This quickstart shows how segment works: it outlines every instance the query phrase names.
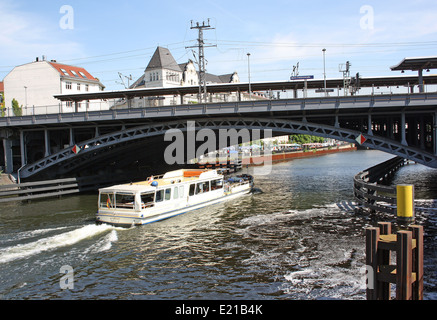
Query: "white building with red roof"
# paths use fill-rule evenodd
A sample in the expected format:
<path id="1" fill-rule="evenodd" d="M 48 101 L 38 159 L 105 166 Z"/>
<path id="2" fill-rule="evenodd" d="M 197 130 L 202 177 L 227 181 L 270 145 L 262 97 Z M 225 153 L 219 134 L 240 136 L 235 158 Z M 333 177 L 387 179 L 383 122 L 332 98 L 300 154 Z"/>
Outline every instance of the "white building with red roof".
<path id="1" fill-rule="evenodd" d="M 22 115 L 73 112 L 81 112 L 108 109 L 109 107 L 106 101 L 97 101 L 83 102 L 77 105 L 70 102 L 61 102 L 53 97 L 59 94 L 88 93 L 103 91 L 104 87 L 102 83 L 84 68 L 58 63 L 54 60 L 48 61 L 38 58 L 33 62 L 15 67 L 4 79 L 4 93 L 5 99 L 6 115 L 13 116 L 12 105 L 12 100 L 15 99 L 22 108 Z"/>

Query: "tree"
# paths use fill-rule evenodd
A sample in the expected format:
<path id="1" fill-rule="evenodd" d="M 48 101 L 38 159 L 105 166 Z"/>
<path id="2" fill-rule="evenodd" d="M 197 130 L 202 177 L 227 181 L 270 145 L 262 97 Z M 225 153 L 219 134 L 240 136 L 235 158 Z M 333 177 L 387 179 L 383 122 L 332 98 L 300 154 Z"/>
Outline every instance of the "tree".
<path id="1" fill-rule="evenodd" d="M 22 105 L 20 108 L 18 101 L 14 98 L 12 101 L 12 106 L 13 112 L 15 116 L 22 116 Z"/>
<path id="2" fill-rule="evenodd" d="M 4 97 L 3 92 L 0 92 L 0 116 L 3 117 L 5 116 L 5 108 Z"/>
<path id="3" fill-rule="evenodd" d="M 323 143 L 325 138 L 313 136 L 301 134 L 297 134 L 291 136 L 294 143 L 300 144 L 313 143 Z"/>

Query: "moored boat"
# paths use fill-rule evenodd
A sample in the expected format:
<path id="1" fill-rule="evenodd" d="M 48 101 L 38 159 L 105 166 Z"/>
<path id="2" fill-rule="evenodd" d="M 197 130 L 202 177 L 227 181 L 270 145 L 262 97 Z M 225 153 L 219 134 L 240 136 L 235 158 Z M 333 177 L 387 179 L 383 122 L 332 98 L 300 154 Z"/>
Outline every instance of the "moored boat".
<path id="1" fill-rule="evenodd" d="M 123 226 L 142 225 L 165 219 L 209 205 L 240 196 L 251 192 L 253 185 L 253 178 L 249 175 L 244 175 L 227 178 L 216 170 L 183 169 L 169 172 L 160 176 L 153 176 L 142 182 L 118 185 L 99 189 L 98 211 L 96 217 L 96 222 Z"/>

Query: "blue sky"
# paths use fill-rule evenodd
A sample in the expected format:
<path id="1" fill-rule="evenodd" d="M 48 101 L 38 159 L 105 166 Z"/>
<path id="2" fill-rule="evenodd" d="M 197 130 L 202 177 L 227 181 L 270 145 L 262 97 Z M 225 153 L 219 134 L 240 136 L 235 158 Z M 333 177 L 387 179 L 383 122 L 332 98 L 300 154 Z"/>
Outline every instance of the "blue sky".
<path id="1" fill-rule="evenodd" d="M 353 0 L 329 1 L 310 0 L 306 1 L 281 0 L 261 1 L 198 0 L 194 1 L 96 1 L 68 0 L 56 1 L 0 0 L 0 80 L 15 66 L 27 63 L 43 55 L 61 62 L 84 67 L 101 80 L 108 90 L 122 89 L 117 72 L 137 78 L 143 73 L 157 45 L 168 47 L 179 64 L 193 58 L 192 50 L 185 47 L 194 45 L 198 31 L 190 29 L 190 21 L 201 22 L 209 19 L 214 30 L 205 31 L 205 41 L 218 46 L 206 49 L 207 71 L 216 74 L 224 74 L 238 71 L 241 81 L 248 81 L 248 68 L 247 53 L 250 52 L 251 81 L 272 81 L 289 79 L 293 66 L 299 62 L 301 75 L 313 75 L 317 78 L 323 78 L 323 60 L 322 49 L 326 48 L 326 69 L 328 78 L 342 77 L 338 66 L 350 60 L 352 74 L 359 72 L 364 76 L 398 75 L 388 69 L 406 57 L 437 55 L 437 4 L 436 0 L 358 1 Z M 66 14 L 59 11 L 63 5 L 70 5 L 73 10 L 73 29 L 61 28 L 60 22 Z"/>

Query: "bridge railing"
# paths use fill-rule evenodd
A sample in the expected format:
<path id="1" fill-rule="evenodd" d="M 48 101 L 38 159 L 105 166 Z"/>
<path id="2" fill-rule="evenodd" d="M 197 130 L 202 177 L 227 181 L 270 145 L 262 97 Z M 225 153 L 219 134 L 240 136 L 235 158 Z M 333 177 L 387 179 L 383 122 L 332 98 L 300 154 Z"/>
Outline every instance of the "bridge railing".
<path id="1" fill-rule="evenodd" d="M 111 111 L 115 113 L 123 113 L 123 110 L 132 109 L 142 109 L 150 111 L 159 110 L 164 107 L 168 108 L 170 112 L 175 113 L 181 109 L 194 109 L 198 108 L 201 112 L 208 105 L 210 110 L 214 105 L 218 106 L 228 104 L 234 104 L 237 102 L 243 107 L 245 103 L 253 107 L 254 102 L 259 103 L 271 101 L 298 100 L 314 99 L 320 98 L 322 102 L 330 99 L 349 98 L 353 99 L 357 97 L 367 96 L 380 97 L 387 97 L 399 95 L 414 95 L 419 93 L 419 89 L 412 91 L 411 86 L 408 84 L 401 88 L 395 86 L 391 87 L 380 86 L 362 88 L 353 95 L 345 95 L 343 87 L 337 87 L 335 92 L 328 96 L 325 96 L 318 93 L 313 94 L 303 93 L 301 97 L 284 95 L 280 97 L 260 99 L 259 97 L 251 100 L 245 96 L 243 100 L 239 101 L 216 101 L 205 104 L 199 104 L 197 103 L 180 105 L 172 103 L 160 106 L 152 105 L 146 105 L 142 98 L 143 104 L 131 104 L 133 107 L 127 107 L 129 104 L 125 101 L 125 107 L 117 108 L 119 99 L 99 100 L 82 101 L 77 108 L 72 104 L 66 107 L 65 102 L 54 105 L 48 105 L 38 106 L 32 105 L 24 106 L 18 111 L 13 111 L 12 106 L 8 105 L 4 108 L 0 114 L 0 118 L 5 117 L 12 117 L 61 114 Z M 423 93 L 436 93 L 437 89 L 435 84 L 427 85 L 425 83 Z"/>
<path id="2" fill-rule="evenodd" d="M 392 186 L 386 186 L 378 183 L 383 182 L 390 178 L 397 170 L 407 162 L 406 158 L 396 157 L 370 168 L 357 174 L 354 178 L 354 196 L 356 201 L 364 208 L 373 212 L 382 212 L 396 215 L 397 208 L 396 207 L 396 187 Z"/>

